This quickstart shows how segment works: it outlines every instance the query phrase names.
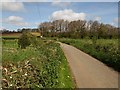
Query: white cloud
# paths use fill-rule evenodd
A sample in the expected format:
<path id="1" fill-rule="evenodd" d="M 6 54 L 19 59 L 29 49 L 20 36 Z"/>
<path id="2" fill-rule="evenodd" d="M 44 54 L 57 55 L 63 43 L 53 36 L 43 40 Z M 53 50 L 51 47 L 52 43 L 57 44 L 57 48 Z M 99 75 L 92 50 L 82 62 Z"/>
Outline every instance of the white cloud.
<path id="1" fill-rule="evenodd" d="M 61 0 L 53 0 L 52 5 L 54 6 L 58 6 L 62 8 L 64 8 L 70 5 L 72 3 L 70 2 L 64 2 L 62 1 L 61 3 Z"/>
<path id="2" fill-rule="evenodd" d="M 2 30 L 6 29 L 6 28 L 2 26 L 1 25 L 0 30 Z"/>
<path id="3" fill-rule="evenodd" d="M 2 20 L 4 21 L 1 22 L 5 23 L 10 24 L 17 26 L 29 26 L 29 23 L 23 21 L 25 20 L 21 17 L 17 16 L 10 16 L 8 17 Z"/>
<path id="4" fill-rule="evenodd" d="M 3 2 L 16 2 L 16 0 L 0 0 Z"/>
<path id="5" fill-rule="evenodd" d="M 25 10 L 24 5 L 22 2 L 3 2 L 2 5 L 2 9 L 6 11 L 18 11 L 16 12 L 20 11 L 24 11 Z M 8 1 L 9 1 L 10 0 L 8 0 Z"/>
<path id="6" fill-rule="evenodd" d="M 84 13 L 77 13 L 70 9 L 64 9 L 66 10 L 62 10 L 53 12 L 53 13 L 51 17 L 52 20 L 57 20 L 61 19 L 69 21 L 81 20 L 85 20 L 86 14 Z"/>
<path id="7" fill-rule="evenodd" d="M 118 18 L 114 18 L 112 21 L 112 25 L 118 26 L 120 21 L 120 18 L 116 17 Z"/>
<path id="8" fill-rule="evenodd" d="M 8 19 L 10 22 L 18 22 L 23 20 L 23 18 L 18 16 L 9 16 Z"/>
<path id="9" fill-rule="evenodd" d="M 120 18 L 116 17 L 118 18 L 114 18 L 113 21 L 115 23 L 116 23 L 120 22 Z"/>
<path id="10" fill-rule="evenodd" d="M 102 18 L 98 16 L 93 19 L 96 21 L 100 21 L 101 19 Z"/>
<path id="11" fill-rule="evenodd" d="M 36 22 L 35 25 L 38 26 L 40 25 L 40 22 Z"/>
<path id="12" fill-rule="evenodd" d="M 62 2 L 119 2 L 119 0 L 98 0 L 96 1 L 96 0 L 61 0 Z M 46 1 L 46 2 L 50 2 L 51 0 L 2 0 L 2 2 L 43 2 Z M 55 1 L 56 1 L 56 0 Z M 58 0 L 57 0 L 58 1 Z"/>
<path id="13" fill-rule="evenodd" d="M 23 0 L 23 2 L 48 2 L 50 1 L 44 0 Z"/>

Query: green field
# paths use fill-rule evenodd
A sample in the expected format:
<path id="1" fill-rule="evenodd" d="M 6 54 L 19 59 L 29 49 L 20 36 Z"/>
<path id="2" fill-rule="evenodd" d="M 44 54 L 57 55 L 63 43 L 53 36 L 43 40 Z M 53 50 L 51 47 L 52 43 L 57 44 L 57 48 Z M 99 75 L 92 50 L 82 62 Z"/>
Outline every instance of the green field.
<path id="1" fill-rule="evenodd" d="M 6 39 L 2 41 L 2 59 L 3 71 L 2 76 L 3 74 L 3 80 L 2 87 L 5 88 L 36 88 L 34 89 L 41 88 L 75 88 L 75 86 L 74 82 L 72 78 L 71 72 L 69 68 L 68 63 L 61 49 L 59 44 L 51 40 L 45 40 L 37 39 L 37 45 L 32 44 L 25 49 L 21 49 L 19 48 L 17 43 L 18 41 L 18 39 L 14 39 L 8 40 L 10 39 Z"/>
<path id="2" fill-rule="evenodd" d="M 95 41 L 91 39 L 75 39 L 61 38 L 60 41 L 67 44 L 72 45 L 77 48 L 85 52 L 101 61 L 107 65 L 118 71 L 120 71 L 120 54 L 118 46 L 118 39 L 99 39 Z"/>

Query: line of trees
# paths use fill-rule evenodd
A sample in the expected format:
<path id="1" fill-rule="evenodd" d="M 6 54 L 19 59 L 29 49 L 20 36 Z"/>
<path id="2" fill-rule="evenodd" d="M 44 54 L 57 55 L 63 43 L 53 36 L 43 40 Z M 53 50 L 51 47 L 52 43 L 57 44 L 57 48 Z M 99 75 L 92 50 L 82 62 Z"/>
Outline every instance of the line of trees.
<path id="1" fill-rule="evenodd" d="M 21 33 L 25 31 L 35 32 L 39 32 L 38 28 L 32 28 L 34 29 L 28 28 L 21 28 L 23 29 L 18 29 L 15 31 L 16 30 L 11 31 L 7 29 L 0 30 L 0 33 L 4 34 L 15 33 Z"/>
<path id="2" fill-rule="evenodd" d="M 54 21 L 48 22 L 44 22 L 40 24 L 38 28 L 41 32 L 42 35 L 46 37 L 61 37 L 76 38 L 91 38 L 95 37 L 99 39 L 102 38 L 106 39 L 107 38 L 118 38 L 118 28 L 109 24 L 106 24 L 100 23 L 97 21 L 90 21 L 92 20 L 88 21 L 82 20 L 67 22 L 69 21 L 60 20 L 56 20 Z"/>
<path id="3" fill-rule="evenodd" d="M 1 30 L 0 32 L 4 34 L 5 33 L 20 33 L 24 31 L 39 32 L 40 32 L 42 36 L 49 37 L 58 37 L 62 38 L 60 37 L 75 38 L 91 38 L 95 37 L 97 39 L 103 38 L 105 39 L 110 38 L 108 39 L 114 38 L 118 38 L 118 28 L 109 24 L 106 24 L 100 23 L 97 21 L 90 21 L 92 20 L 88 21 L 83 20 L 71 21 L 71 22 L 63 20 L 56 20 L 54 21 L 48 22 L 44 22 L 40 24 L 38 28 L 31 29 L 29 28 L 18 29 L 17 31 L 4 30 Z"/>

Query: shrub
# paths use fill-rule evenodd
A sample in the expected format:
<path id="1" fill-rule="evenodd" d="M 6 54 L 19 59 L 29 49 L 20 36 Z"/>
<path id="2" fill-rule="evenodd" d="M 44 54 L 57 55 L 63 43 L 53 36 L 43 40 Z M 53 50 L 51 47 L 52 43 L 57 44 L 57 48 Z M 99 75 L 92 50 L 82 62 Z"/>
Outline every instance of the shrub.
<path id="1" fill-rule="evenodd" d="M 30 33 L 24 32 L 23 33 L 20 37 L 18 41 L 18 46 L 23 49 L 24 49 L 31 44 L 30 37 Z"/>

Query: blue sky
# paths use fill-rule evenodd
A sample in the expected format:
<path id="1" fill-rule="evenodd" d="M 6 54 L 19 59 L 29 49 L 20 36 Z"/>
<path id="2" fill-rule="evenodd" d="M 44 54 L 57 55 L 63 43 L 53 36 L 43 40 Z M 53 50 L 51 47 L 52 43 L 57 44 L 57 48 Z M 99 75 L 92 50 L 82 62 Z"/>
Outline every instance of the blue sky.
<path id="1" fill-rule="evenodd" d="M 17 3 L 13 2 L 14 3 L 3 3 L 2 7 L 2 11 L 0 12 L 0 17 L 2 17 L 0 20 L 2 23 L 2 27 L 0 28 L 4 28 L 12 30 L 16 30 L 20 28 L 37 28 L 38 24 L 45 21 L 50 21 L 51 19 L 54 20 L 63 18 L 64 19 L 72 21 L 73 20 L 79 20 L 77 19 L 86 20 L 98 20 L 99 22 L 111 24 L 117 26 L 118 10 L 118 3 L 116 2 L 65 2 L 67 3 L 63 2 L 35 2 L 37 3 L 29 2 L 21 2 Z"/>

